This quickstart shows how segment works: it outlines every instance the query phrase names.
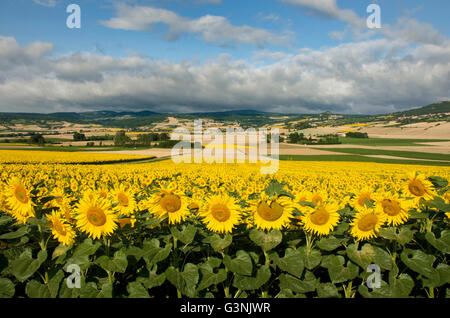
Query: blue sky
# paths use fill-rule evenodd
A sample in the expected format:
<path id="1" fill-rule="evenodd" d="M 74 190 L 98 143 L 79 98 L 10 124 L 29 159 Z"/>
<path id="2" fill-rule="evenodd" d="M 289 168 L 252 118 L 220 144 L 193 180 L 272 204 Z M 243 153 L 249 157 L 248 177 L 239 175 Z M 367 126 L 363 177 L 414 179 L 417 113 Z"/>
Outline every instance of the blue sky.
<path id="1" fill-rule="evenodd" d="M 1 0 L 0 5 L 0 69 L 0 111 L 8 111 L 13 105 L 24 111 L 62 111 L 104 109 L 144 109 L 176 111 L 223 110 L 243 108 L 270 109 L 285 112 L 315 112 L 325 110 L 350 113 L 378 113 L 414 107 L 447 98 L 450 90 L 448 69 L 450 1 L 382 0 L 377 1 L 343 0 L 201 0 L 124 1 L 66 0 Z M 382 29 L 374 31 L 365 27 L 366 8 L 373 2 L 381 7 Z M 76 2 L 81 8 L 81 29 L 69 29 L 66 25 L 66 6 Z M 147 82 L 148 89 L 123 88 L 124 81 L 132 82 L 140 78 Z M 52 96 L 36 93 L 41 86 L 53 86 Z M 426 81 L 420 75 L 425 61 L 432 77 Z M 8 91 L 19 85 L 29 85 L 29 91 L 19 93 Z M 369 88 L 378 86 L 382 93 L 368 93 Z M 187 87 L 191 91 L 182 95 L 177 92 Z M 407 69 L 418 65 L 417 74 Z M 272 96 L 265 96 L 261 91 L 268 92 L 273 88 Z M 73 91 L 84 94 L 86 98 L 79 98 Z M 391 85 L 397 85 L 399 92 L 395 92 Z M 396 78 L 399 71 L 404 78 Z"/>

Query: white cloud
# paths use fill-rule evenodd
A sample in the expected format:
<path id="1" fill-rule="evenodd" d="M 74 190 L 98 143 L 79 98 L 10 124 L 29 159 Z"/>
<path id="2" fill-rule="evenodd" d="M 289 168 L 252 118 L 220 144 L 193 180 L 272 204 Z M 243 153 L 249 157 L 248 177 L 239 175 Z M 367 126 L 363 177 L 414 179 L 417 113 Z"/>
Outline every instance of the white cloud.
<path id="1" fill-rule="evenodd" d="M 290 4 L 297 5 L 310 9 L 321 14 L 326 17 L 340 20 L 354 27 L 360 28 L 365 27 L 365 19 L 360 18 L 353 10 L 347 9 L 343 9 L 339 8 L 335 0 L 279 0 L 279 1 Z"/>
<path id="2" fill-rule="evenodd" d="M 268 44 L 285 46 L 289 44 L 291 35 L 287 33 L 283 34 L 274 34 L 264 29 L 252 27 L 247 25 L 237 26 L 230 23 L 225 17 L 210 15 L 206 15 L 196 19 L 185 18 L 169 10 L 150 7 L 138 6 L 129 6 L 121 4 L 117 6 L 117 17 L 114 17 L 107 21 L 101 21 L 100 23 L 110 28 L 128 30 L 152 30 L 158 24 L 162 24 L 168 26 L 168 39 L 174 40 L 185 33 L 198 34 L 204 42 L 225 44 L 231 42 L 250 44 L 262 47 Z"/>
<path id="3" fill-rule="evenodd" d="M 273 63 L 257 66 L 242 60 L 232 60 L 231 55 L 221 55 L 216 59 L 201 63 L 150 60 L 140 56 L 119 58 L 88 53 L 79 53 L 61 56 L 50 56 L 53 44 L 37 42 L 24 46 L 18 45 L 14 38 L 0 37 L 0 111 L 28 111 L 39 112 L 103 109 L 147 109 L 164 112 L 171 111 L 205 111 L 253 108 L 259 110 L 302 113 L 328 110 L 345 113 L 381 113 L 423 105 L 442 99 L 450 99 L 450 63 L 450 44 L 438 46 L 430 44 L 411 46 L 403 40 L 380 39 L 346 44 L 321 50 L 301 49 L 296 54 L 284 55 L 278 52 L 262 51 L 260 55 L 274 56 Z"/>
<path id="4" fill-rule="evenodd" d="M 34 3 L 44 6 L 49 7 L 55 7 L 58 2 L 57 0 L 33 0 Z"/>

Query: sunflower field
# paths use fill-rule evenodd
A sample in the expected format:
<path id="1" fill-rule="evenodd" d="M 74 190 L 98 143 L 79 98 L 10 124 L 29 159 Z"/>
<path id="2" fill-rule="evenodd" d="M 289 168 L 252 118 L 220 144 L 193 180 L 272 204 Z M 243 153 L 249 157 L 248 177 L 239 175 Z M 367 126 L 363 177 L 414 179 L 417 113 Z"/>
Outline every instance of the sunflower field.
<path id="1" fill-rule="evenodd" d="M 450 252 L 450 192 L 449 187 L 450 167 L 415 166 L 346 162 L 281 162 L 279 171 L 274 175 L 261 175 L 259 164 L 178 164 L 168 161 L 130 165 L 74 165 L 46 162 L 38 163 L 0 163 L 0 297 L 126 297 L 179 298 L 184 297 L 247 298 L 334 297 L 350 298 L 383 297 L 419 297 L 442 298 L 450 297 L 450 269 L 447 258 Z M 374 266 L 379 269 L 379 285 L 367 283 L 375 272 L 368 269 Z M 69 284 L 79 279 L 79 286 Z"/>

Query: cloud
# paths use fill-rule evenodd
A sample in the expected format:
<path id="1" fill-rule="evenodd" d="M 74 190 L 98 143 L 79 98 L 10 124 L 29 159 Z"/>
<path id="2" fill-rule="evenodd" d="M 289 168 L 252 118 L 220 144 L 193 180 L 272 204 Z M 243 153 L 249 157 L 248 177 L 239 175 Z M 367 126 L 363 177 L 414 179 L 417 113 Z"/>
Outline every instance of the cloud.
<path id="1" fill-rule="evenodd" d="M 180 16 L 174 12 L 169 10 L 157 8 L 141 6 L 130 6 L 122 4 L 117 6 L 117 16 L 105 21 L 100 21 L 101 24 L 109 28 L 126 30 L 147 31 L 154 30 L 157 24 L 162 24 L 168 27 L 167 39 L 174 40 L 187 33 L 199 35 L 202 40 L 209 43 L 217 43 L 221 44 L 234 43 L 241 43 L 255 45 L 263 48 L 266 44 L 288 46 L 291 39 L 291 35 L 287 33 L 283 34 L 274 34 L 264 29 L 252 27 L 247 25 L 237 26 L 230 23 L 224 16 L 205 15 L 196 19 L 192 19 Z"/>
<path id="2" fill-rule="evenodd" d="M 34 3 L 44 6 L 49 7 L 55 7 L 57 5 L 58 1 L 56 0 L 33 0 Z"/>
<path id="3" fill-rule="evenodd" d="M 342 21 L 354 27 L 358 28 L 362 28 L 366 26 L 366 21 L 358 16 L 353 10 L 347 9 L 343 9 L 339 8 L 335 0 L 279 0 L 279 1 L 290 4 L 301 6 L 310 9 L 315 13 L 319 13 L 323 17 L 335 19 Z"/>
<path id="4" fill-rule="evenodd" d="M 301 49 L 294 54 L 283 54 L 279 52 L 262 51 L 261 55 L 275 58 L 267 64 L 257 66 L 245 60 L 233 60 L 230 55 L 221 55 L 214 59 L 199 63 L 187 61 L 177 62 L 149 59 L 143 56 L 114 57 L 83 52 L 60 56 L 51 55 L 53 45 L 39 41 L 22 47 L 13 38 L 0 36 L 0 111 L 25 111 L 40 112 L 94 110 L 106 109 L 119 110 L 140 110 L 145 109 L 163 112 L 216 111 L 250 108 L 266 111 L 304 113 L 319 112 L 328 110 L 339 113 L 384 113 L 428 104 L 443 99 L 450 99 L 448 88 L 450 84 L 450 44 L 438 46 L 430 44 L 412 46 L 401 40 L 380 39 L 341 44 L 335 47 L 317 50 Z"/>
<path id="5" fill-rule="evenodd" d="M 278 0 L 282 2 L 307 8 L 320 15 L 327 18 L 339 20 L 346 23 L 349 28 L 339 31 L 333 31 L 328 34 L 332 39 L 341 41 L 345 39 L 347 35 L 351 34 L 353 38 L 359 40 L 368 39 L 376 35 L 381 35 L 394 40 L 400 40 L 412 43 L 419 43 L 441 45 L 447 41 L 447 38 L 443 35 L 430 24 L 420 22 L 413 18 L 407 17 L 403 17 L 399 18 L 396 24 L 392 26 L 387 24 L 383 24 L 381 29 L 373 30 L 367 28 L 366 19 L 358 16 L 357 13 L 350 9 L 343 9 L 338 6 L 336 0 Z"/>

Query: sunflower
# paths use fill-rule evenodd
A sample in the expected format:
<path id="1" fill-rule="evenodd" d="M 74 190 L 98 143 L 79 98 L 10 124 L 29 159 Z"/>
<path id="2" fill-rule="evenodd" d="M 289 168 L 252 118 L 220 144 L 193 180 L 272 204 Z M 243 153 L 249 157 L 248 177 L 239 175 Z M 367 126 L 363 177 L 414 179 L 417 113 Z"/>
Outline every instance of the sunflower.
<path id="1" fill-rule="evenodd" d="M 5 192 L 6 194 L 6 202 L 11 211 L 12 216 L 16 219 L 24 223 L 30 217 L 34 217 L 34 205 L 31 199 L 30 191 L 26 189 L 24 182 L 17 178 L 13 178 L 8 184 Z"/>
<path id="2" fill-rule="evenodd" d="M 356 209 L 365 207 L 369 203 L 373 203 L 373 191 L 367 187 L 366 187 L 362 189 L 353 197 L 353 198 L 349 200 L 349 203 Z"/>
<path id="3" fill-rule="evenodd" d="M 54 238 L 58 240 L 61 244 L 66 245 L 72 245 L 75 240 L 76 234 L 72 227 L 62 218 L 60 213 L 56 212 L 52 212 L 52 213 L 46 216 L 51 223 L 50 227 Z"/>
<path id="4" fill-rule="evenodd" d="M 300 205 L 302 207 L 307 206 L 301 203 L 301 202 L 305 202 L 309 201 L 312 196 L 312 193 L 308 191 L 305 190 L 305 191 L 298 192 L 295 196 L 295 200 L 294 201 Z"/>
<path id="5" fill-rule="evenodd" d="M 265 192 L 261 192 L 261 200 L 255 200 L 249 201 L 252 207 L 253 217 L 253 221 L 257 228 L 265 230 L 280 229 L 289 224 L 290 220 L 293 216 L 293 210 L 295 207 L 289 197 L 285 196 L 279 196 L 269 197 Z"/>
<path id="6" fill-rule="evenodd" d="M 120 215 L 126 216 L 130 216 L 134 211 L 137 206 L 136 201 L 133 194 L 130 190 L 131 189 L 126 189 L 124 185 L 122 183 L 119 187 L 115 188 L 114 193 L 114 202 L 117 203 L 116 209 L 117 209 Z"/>
<path id="7" fill-rule="evenodd" d="M 189 209 L 187 207 L 187 198 L 180 192 L 174 189 L 162 189 L 153 195 L 150 201 L 152 205 L 152 212 L 160 218 L 164 217 L 167 214 L 169 218 L 169 224 L 179 223 L 186 218 L 189 213 Z"/>
<path id="8" fill-rule="evenodd" d="M 328 195 L 326 191 L 322 190 L 318 190 L 311 192 L 309 196 L 309 199 L 307 200 L 306 201 L 314 203 L 316 205 L 323 202 L 327 201 L 328 197 Z"/>
<path id="9" fill-rule="evenodd" d="M 385 214 L 386 218 L 387 224 L 395 226 L 403 224 L 407 221 L 409 215 L 408 212 L 412 206 L 412 200 L 408 200 L 400 199 L 398 194 L 393 194 L 389 192 L 381 193 L 376 200 L 376 209 L 381 213 Z"/>
<path id="10" fill-rule="evenodd" d="M 376 236 L 376 232 L 378 232 L 382 225 L 386 222 L 386 218 L 385 214 L 373 209 L 370 209 L 366 207 L 362 207 L 359 212 L 357 212 L 351 224 L 351 235 L 358 240 L 362 240 L 369 239 Z"/>
<path id="11" fill-rule="evenodd" d="M 76 226 L 83 232 L 87 233 L 95 239 L 103 236 L 112 234 L 117 227 L 116 220 L 117 222 L 117 216 L 112 209 L 110 203 L 103 198 L 96 195 L 83 197 L 78 204 L 76 208 L 77 216 L 76 215 L 77 222 Z"/>
<path id="12" fill-rule="evenodd" d="M 328 235 L 339 222 L 340 217 L 338 212 L 339 208 L 339 205 L 335 203 L 321 203 L 314 208 L 312 207 L 306 206 L 307 211 L 300 217 L 300 219 L 306 231 L 314 233 L 318 235 Z"/>
<path id="13" fill-rule="evenodd" d="M 410 196 L 414 198 L 416 205 L 421 198 L 427 200 L 432 199 L 434 194 L 434 187 L 432 183 L 428 180 L 424 177 L 426 176 L 415 173 L 409 173 L 408 176 L 408 180 L 404 183 L 403 188 L 403 196 Z"/>
<path id="14" fill-rule="evenodd" d="M 236 202 L 235 198 L 229 196 L 225 194 L 219 194 L 206 199 L 204 207 L 200 213 L 201 216 L 205 218 L 202 220 L 205 222 L 208 229 L 215 232 L 224 233 L 230 233 L 234 227 L 240 223 L 241 215 L 240 207 Z"/>

